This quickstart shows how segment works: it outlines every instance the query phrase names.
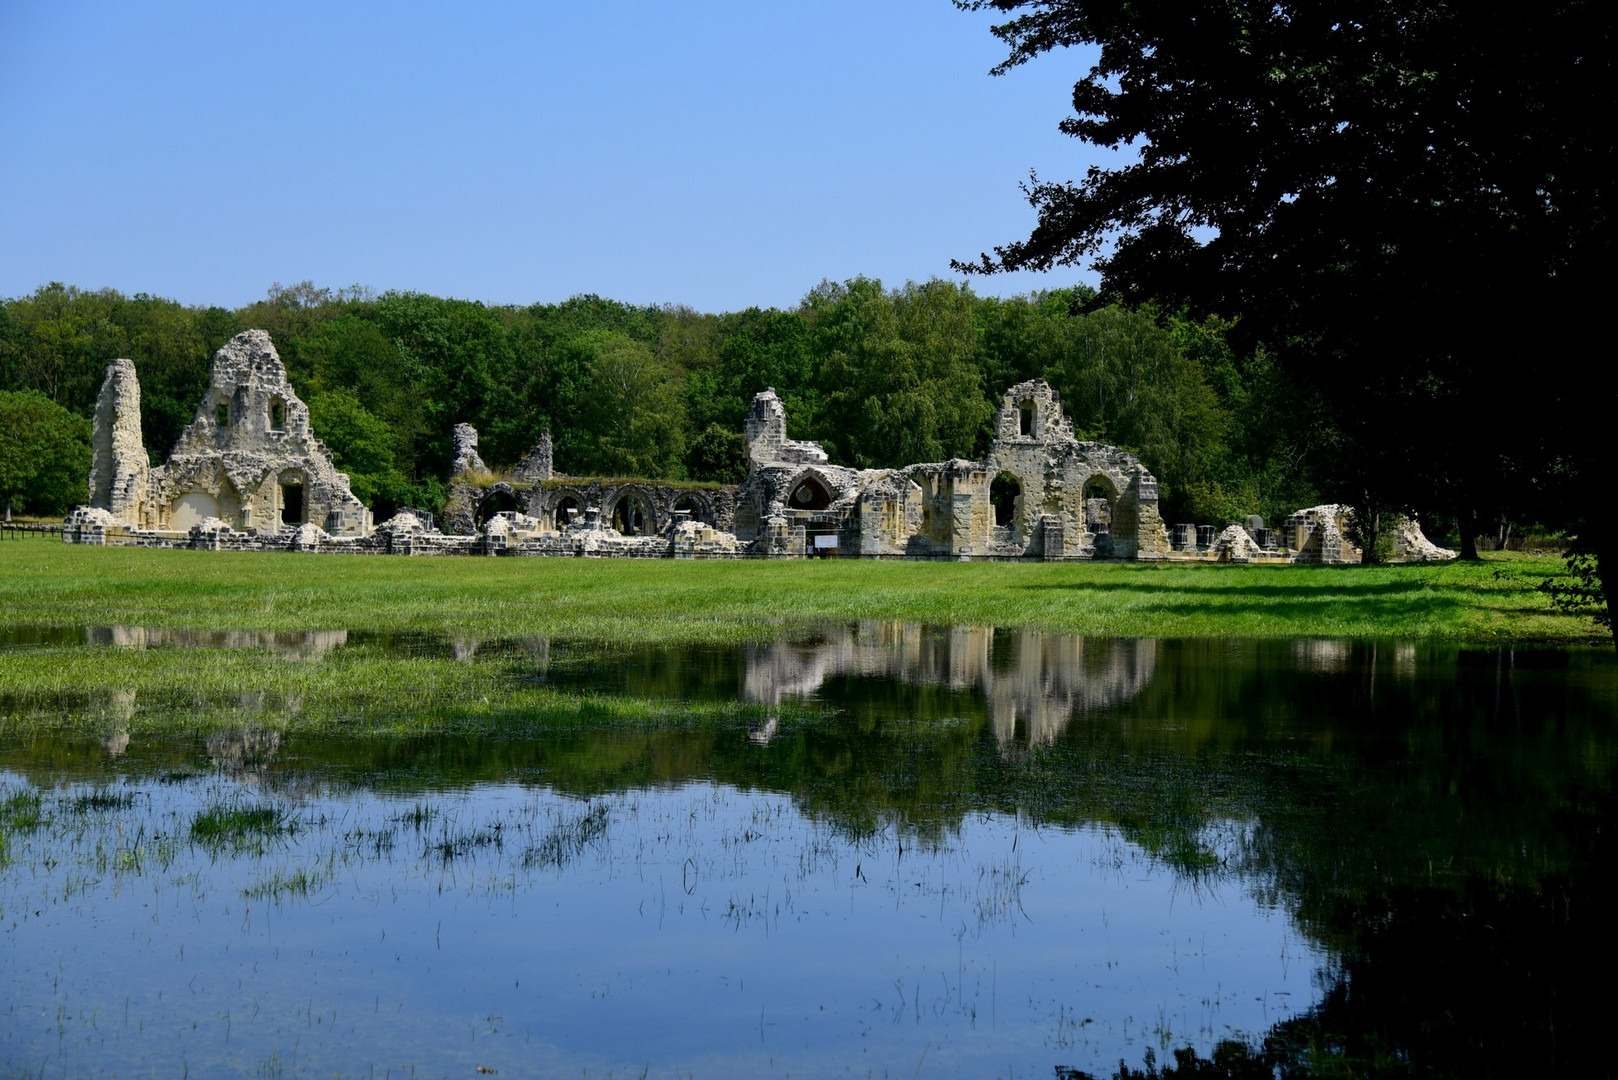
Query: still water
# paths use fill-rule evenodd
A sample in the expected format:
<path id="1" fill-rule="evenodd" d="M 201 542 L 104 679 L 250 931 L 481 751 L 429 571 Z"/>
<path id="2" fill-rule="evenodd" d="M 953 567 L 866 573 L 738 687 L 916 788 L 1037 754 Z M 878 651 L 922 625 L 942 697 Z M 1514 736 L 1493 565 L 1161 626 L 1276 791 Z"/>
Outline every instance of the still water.
<path id="1" fill-rule="evenodd" d="M 445 657 L 588 698 L 747 703 L 730 721 L 681 726 L 570 723 L 534 734 L 305 735 L 275 719 L 297 702 L 242 701 L 242 722 L 194 735 L 140 735 L 141 698 L 0 704 L 0 988 L 0 1064 L 47 1075 L 499 1075 L 1096 1076 L 1235 1041 L 1294 1073 L 1505 1075 L 1601 1065 L 1611 995 L 1587 978 L 1615 958 L 1610 912 L 1618 669 L 1605 651 L 1477 648 L 1380 641 L 1150 641 L 880 622 L 739 647 L 605 649 L 532 639 L 489 642 L 349 633 L 201 634 L 118 627 L 6 631 L 0 650 L 56 649 L 65 657 L 101 649 L 257 650 L 271 663 L 322 663 L 351 649 Z M 47 708 L 82 712 L 82 732 L 42 734 L 15 718 Z"/>

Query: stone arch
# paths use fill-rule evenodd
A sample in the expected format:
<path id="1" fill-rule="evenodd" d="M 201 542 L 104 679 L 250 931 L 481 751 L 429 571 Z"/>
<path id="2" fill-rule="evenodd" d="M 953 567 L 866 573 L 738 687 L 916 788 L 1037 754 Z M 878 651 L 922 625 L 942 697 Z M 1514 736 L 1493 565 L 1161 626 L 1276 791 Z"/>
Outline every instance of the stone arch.
<path id="1" fill-rule="evenodd" d="M 654 535 L 659 531 L 661 523 L 657 517 L 655 500 L 648 493 L 636 485 L 617 490 L 604 509 L 603 521 L 624 536 Z"/>
<path id="2" fill-rule="evenodd" d="M 517 491 L 508 484 L 501 482 L 492 485 L 483 493 L 478 502 L 475 517 L 476 524 L 481 527 L 497 514 L 507 512 L 521 512 L 525 504 Z"/>
<path id="3" fill-rule="evenodd" d="M 993 524 L 997 527 L 1011 528 L 1016 525 L 1024 488 L 1020 480 L 1009 471 L 1002 471 L 991 480 L 989 492 L 994 516 Z"/>
<path id="4" fill-rule="evenodd" d="M 673 494 L 669 508 L 671 517 L 683 510 L 689 511 L 689 519 L 711 525 L 716 523 L 715 509 L 711 500 L 700 492 L 676 490 Z"/>
<path id="5" fill-rule="evenodd" d="M 582 523 L 588 501 L 584 492 L 576 488 L 554 489 L 549 495 L 546 513 L 552 527 L 558 531 Z"/>
<path id="6" fill-rule="evenodd" d="M 1085 528 L 1095 539 L 1096 554 L 1104 556 L 1134 557 L 1138 542 L 1138 506 L 1126 479 L 1098 471 L 1085 480 L 1082 490 L 1082 505 L 1084 510 Z"/>
<path id="7" fill-rule="evenodd" d="M 1085 530 L 1093 534 L 1111 534 L 1114 509 L 1119 501 L 1119 490 L 1113 480 L 1105 474 L 1098 472 L 1087 478 L 1082 487 L 1081 501 L 1083 508 Z"/>
<path id="8" fill-rule="evenodd" d="M 835 485 L 830 484 L 825 478 L 812 470 L 808 470 L 794 477 L 790 484 L 786 486 L 784 505 L 789 510 L 817 511 L 828 509 L 835 500 Z"/>

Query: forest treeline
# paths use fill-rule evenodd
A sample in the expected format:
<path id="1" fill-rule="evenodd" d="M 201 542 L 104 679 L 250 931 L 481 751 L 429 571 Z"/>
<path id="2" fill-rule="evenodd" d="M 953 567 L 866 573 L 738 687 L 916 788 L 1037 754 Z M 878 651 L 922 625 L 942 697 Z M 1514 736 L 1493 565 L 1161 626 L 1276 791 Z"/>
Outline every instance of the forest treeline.
<path id="1" fill-rule="evenodd" d="M 1270 520 L 1327 495 L 1336 428 L 1323 404 L 1258 351 L 1238 353 L 1229 322 L 1115 307 L 1074 314 L 1093 295 L 1080 287 L 1007 299 L 978 296 L 966 285 L 937 279 L 896 288 L 862 277 L 812 288 L 797 307 L 708 314 L 677 306 L 635 306 L 586 294 L 554 305 L 498 306 L 413 293 L 276 285 L 263 300 L 235 310 L 51 284 L 0 305 L 0 420 L 21 463 L 0 464 L 0 493 L 22 510 L 56 514 L 83 500 L 90 418 L 108 359 L 132 357 L 140 374 L 144 439 L 154 464 L 161 463 L 198 408 L 213 351 L 243 328 L 269 331 L 313 422 L 358 495 L 384 517 L 400 504 L 435 509 L 443 502 L 454 425 L 465 420 L 480 430 L 482 456 L 495 468 L 517 462 L 546 427 L 553 433 L 557 468 L 569 474 L 740 481 L 746 474 L 741 424 L 755 392 L 772 386 L 785 401 L 792 436 L 821 440 L 835 462 L 873 468 L 984 454 L 992 416 L 1006 387 L 1041 376 L 1057 389 L 1079 435 L 1134 449 L 1158 476 L 1169 521 L 1220 522 L 1258 513 Z"/>

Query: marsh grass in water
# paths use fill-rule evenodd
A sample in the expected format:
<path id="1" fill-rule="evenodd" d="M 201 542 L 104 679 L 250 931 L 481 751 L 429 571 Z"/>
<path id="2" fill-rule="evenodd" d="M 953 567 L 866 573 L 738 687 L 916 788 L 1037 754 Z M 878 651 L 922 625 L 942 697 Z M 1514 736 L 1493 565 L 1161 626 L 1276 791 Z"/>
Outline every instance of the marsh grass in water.
<path id="1" fill-rule="evenodd" d="M 211 805 L 197 812 L 190 822 L 190 837 L 203 845 L 241 845 L 291 833 L 296 830 L 296 822 L 281 808 L 272 804 L 245 802 L 230 802 Z"/>
<path id="2" fill-rule="evenodd" d="M 135 800 L 135 793 L 131 791 L 117 791 L 106 789 L 98 789 L 74 796 L 66 806 L 72 812 L 81 814 L 113 812 L 129 808 Z"/>
<path id="3" fill-rule="evenodd" d="M 11 831 L 27 831 L 38 827 L 42 822 L 42 799 L 40 793 L 28 788 L 18 789 L 0 790 L 0 830 Z"/>
<path id="4" fill-rule="evenodd" d="M 1007 564 L 850 560 L 738 561 L 434 558 L 169 551 L 40 544 L 8 547 L 0 580 L 0 607 L 10 622 L 58 626 L 97 624 L 294 631 L 323 627 L 516 636 L 533 633 L 570 641 L 730 642 L 768 639 L 815 622 L 878 619 L 1050 629 L 1091 635 L 1260 637 L 1297 636 L 1436 638 L 1481 641 L 1611 641 L 1588 620 L 1559 614 L 1537 586 L 1567 574 L 1559 559 L 1501 554 L 1483 562 L 1357 567 L 1067 563 Z"/>
<path id="5" fill-rule="evenodd" d="M 523 865 L 528 868 L 542 866 L 560 869 L 606 837 L 609 823 L 609 808 L 605 802 L 600 802 L 577 816 L 559 822 L 538 844 L 528 847 L 523 854 Z"/>
<path id="6" fill-rule="evenodd" d="M 251 900 L 278 902 L 290 899 L 306 898 L 324 887 L 327 879 L 318 871 L 312 871 L 305 866 L 293 869 L 277 868 L 244 890 L 244 896 Z"/>

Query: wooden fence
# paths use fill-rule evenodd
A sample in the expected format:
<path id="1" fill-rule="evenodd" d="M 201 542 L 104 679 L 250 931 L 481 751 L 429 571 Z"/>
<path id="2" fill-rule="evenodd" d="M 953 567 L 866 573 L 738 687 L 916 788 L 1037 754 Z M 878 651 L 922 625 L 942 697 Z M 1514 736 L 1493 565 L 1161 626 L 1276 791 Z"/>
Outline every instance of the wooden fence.
<path id="1" fill-rule="evenodd" d="M 51 524 L 39 523 L 0 522 L 0 540 L 16 540 L 39 539 L 60 541 L 64 528 L 63 524 L 55 523 Z"/>

